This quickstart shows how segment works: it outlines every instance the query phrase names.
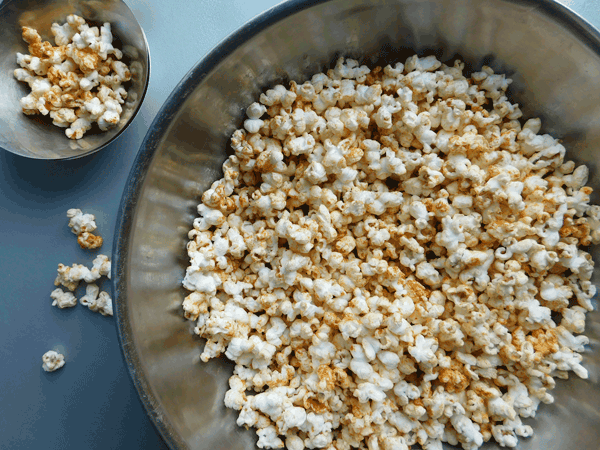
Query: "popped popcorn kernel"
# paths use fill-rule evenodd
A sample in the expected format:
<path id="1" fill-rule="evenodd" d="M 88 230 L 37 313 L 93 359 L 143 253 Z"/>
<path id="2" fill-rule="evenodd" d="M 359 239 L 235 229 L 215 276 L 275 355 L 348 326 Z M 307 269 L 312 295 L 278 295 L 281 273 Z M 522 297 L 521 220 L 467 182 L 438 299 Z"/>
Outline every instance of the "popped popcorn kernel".
<path id="1" fill-rule="evenodd" d="M 96 249 L 102 246 L 103 242 L 103 238 L 101 236 L 97 236 L 91 233 L 85 232 L 77 236 L 77 241 L 81 248 L 88 249 Z"/>
<path id="2" fill-rule="evenodd" d="M 112 300 L 108 293 L 104 291 L 101 291 L 96 301 L 93 305 L 88 305 L 89 309 L 96 312 L 100 312 L 104 316 L 108 316 L 106 315 L 113 316 L 113 311 Z"/>
<path id="3" fill-rule="evenodd" d="M 588 169 L 565 160 L 565 147 L 553 137 L 540 134 L 541 120 L 533 118 L 522 123 L 520 107 L 507 99 L 510 79 L 486 66 L 466 78 L 460 60 L 449 66 L 432 57 L 412 56 L 404 63 L 370 69 L 353 60 L 341 58 L 332 69 L 301 84 L 276 85 L 246 109 L 247 118 L 230 139 L 234 153 L 223 165 L 224 176 L 204 192 L 187 246 L 190 262 L 182 285 L 191 292 L 183 301 L 184 317 L 195 322 L 195 332 L 207 340 L 201 359 L 206 362 L 223 354 L 236 364 L 224 405 L 239 412 L 237 425 L 256 428 L 260 448 L 409 449 L 418 444 L 426 450 L 441 450 L 443 442 L 473 450 L 493 439 L 501 446 L 516 447 L 519 438 L 531 436 L 534 430 L 520 421 L 534 415 L 540 403 L 553 403 L 554 377 L 588 376 L 580 355 L 589 341 L 582 333 L 595 289 L 591 279 L 594 263 L 583 247 L 599 241 L 600 207 L 589 204 Z M 65 284 L 77 278 L 64 275 Z"/>
<path id="4" fill-rule="evenodd" d="M 56 306 L 61 309 L 76 306 L 77 300 L 75 296 L 70 292 L 66 292 L 59 288 L 56 288 L 50 295 L 53 300 L 52 306 Z"/>
<path id="5" fill-rule="evenodd" d="M 64 355 L 61 354 L 55 351 L 51 350 L 47 352 L 42 356 L 43 363 L 42 367 L 44 371 L 48 372 L 52 372 L 57 370 L 63 367 L 65 363 Z"/>

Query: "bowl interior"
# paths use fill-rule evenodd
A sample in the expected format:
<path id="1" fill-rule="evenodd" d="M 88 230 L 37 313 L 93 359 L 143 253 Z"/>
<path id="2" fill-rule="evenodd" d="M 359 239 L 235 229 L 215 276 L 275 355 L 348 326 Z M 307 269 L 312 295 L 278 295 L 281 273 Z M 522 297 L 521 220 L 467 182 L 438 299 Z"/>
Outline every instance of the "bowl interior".
<path id="1" fill-rule="evenodd" d="M 593 94 L 600 88 L 600 39 L 597 32 L 573 13 L 550 1 L 470 0 L 333 0 L 308 2 L 288 1 L 265 13 L 225 40 L 193 69 L 173 93 L 158 116 L 141 149 L 124 196 L 115 239 L 113 275 L 119 329 L 125 355 L 134 380 L 153 420 L 172 448 L 207 449 L 255 449 L 255 433 L 235 426 L 236 413 L 222 406 L 232 365 L 223 359 L 205 364 L 198 363 L 202 342 L 192 334 L 193 323 L 182 319 L 181 303 L 186 293 L 180 285 L 188 262 L 185 246 L 202 192 L 222 175 L 221 166 L 227 155 L 229 135 L 241 125 L 245 107 L 270 85 L 291 80 L 302 81 L 332 65 L 339 56 L 354 57 L 371 66 L 402 60 L 412 54 L 435 54 L 446 63 L 459 56 L 472 70 L 487 64 L 513 78 L 510 95 L 523 106 L 525 117 L 542 117 L 544 131 L 564 140 L 568 157 L 589 166 L 591 184 L 597 192 L 600 186 L 598 175 L 600 107 Z M 600 438 L 600 391 L 599 312 L 590 313 L 586 333 L 592 342 L 583 362 L 591 376 L 586 382 L 574 376 L 567 382 L 558 382 L 554 405 L 542 405 L 534 422 L 534 436 L 519 443 L 522 449 L 570 448 L 593 449 Z M 499 449 L 493 442 L 483 448 Z"/>
<path id="2" fill-rule="evenodd" d="M 37 159 L 64 159 L 80 157 L 97 151 L 115 139 L 131 121 L 139 109 L 148 85 L 150 64 L 148 46 L 142 29 L 127 5 L 119 0 L 102 1 L 92 0 L 7 0 L 0 5 L 0 20 L 2 24 L 0 31 L 0 148 L 27 157 Z M 115 127 L 103 132 L 95 127 L 78 140 L 72 140 L 67 137 L 64 129 L 52 125 L 50 117 L 41 115 L 28 116 L 22 113 L 19 100 L 30 92 L 28 84 L 15 80 L 13 73 L 18 66 L 16 59 L 16 52 L 28 54 L 27 45 L 22 38 L 21 26 L 28 26 L 38 30 L 43 39 L 55 44 L 50 30 L 52 23 L 64 24 L 69 14 L 77 14 L 96 26 L 108 21 L 111 25 L 114 45 L 124 52 L 123 61 L 128 64 L 132 72 L 132 80 L 127 88 L 128 96 L 119 122 Z"/>

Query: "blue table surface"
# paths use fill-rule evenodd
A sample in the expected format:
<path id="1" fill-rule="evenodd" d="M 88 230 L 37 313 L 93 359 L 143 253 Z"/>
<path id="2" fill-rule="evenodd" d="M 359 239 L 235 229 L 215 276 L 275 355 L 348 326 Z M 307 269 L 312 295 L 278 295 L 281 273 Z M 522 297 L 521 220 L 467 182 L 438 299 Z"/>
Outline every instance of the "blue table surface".
<path id="1" fill-rule="evenodd" d="M 156 0 L 126 0 L 146 32 L 152 56 L 150 86 L 140 113 L 119 139 L 97 154 L 73 161 L 47 162 L 30 160 L 0 151 L 0 307 L 0 449 L 167 449 L 146 414 L 128 374 L 119 347 L 114 319 L 92 312 L 81 306 L 63 310 L 52 307 L 50 297 L 58 263 L 90 265 L 95 253 L 110 254 L 119 203 L 127 177 L 142 140 L 159 109 L 177 83 L 197 61 L 226 36 L 256 15 L 280 2 L 276 0 L 191 0 L 176 3 Z M 81 250 L 67 225 L 66 211 L 70 208 L 79 208 L 96 216 L 100 234 L 106 239 L 101 250 L 93 252 Z M 573 9 L 594 25 L 600 27 L 600 3 L 596 0 L 562 0 L 563 4 Z M 41 366 L 41 355 L 50 349 L 60 350 L 66 357 L 66 366 L 54 373 L 45 373 Z M 110 284 L 105 282 L 104 289 L 110 290 Z"/>

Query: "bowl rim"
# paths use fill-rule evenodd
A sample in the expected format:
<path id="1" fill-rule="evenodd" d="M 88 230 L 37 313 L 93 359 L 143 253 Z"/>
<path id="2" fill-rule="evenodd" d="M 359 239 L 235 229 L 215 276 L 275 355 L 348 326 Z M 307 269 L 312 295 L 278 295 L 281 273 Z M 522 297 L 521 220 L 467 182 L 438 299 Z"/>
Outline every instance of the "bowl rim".
<path id="1" fill-rule="evenodd" d="M 138 25 L 140 30 L 147 55 L 146 62 L 146 80 L 137 105 L 128 121 L 124 125 L 111 139 L 89 151 L 76 155 L 61 157 L 50 158 L 27 154 L 19 153 L 10 148 L 2 146 L 0 148 L 10 153 L 27 159 L 47 161 L 67 161 L 82 158 L 94 154 L 115 141 L 132 123 L 141 109 L 143 103 L 147 93 L 150 82 L 151 68 L 151 60 L 150 47 L 144 30 L 134 13 L 124 0 L 122 3 L 130 13 Z M 0 11 L 6 7 L 11 6 L 12 0 L 6 0 L 0 4 Z"/>
<path id="2" fill-rule="evenodd" d="M 331 0 L 285 0 L 254 17 L 229 34 L 198 60 L 171 92 L 153 120 L 133 162 L 119 206 L 112 249 L 111 287 L 115 306 L 114 312 L 121 351 L 128 370 L 128 374 L 149 417 L 164 441 L 171 450 L 188 448 L 178 435 L 176 429 L 169 421 L 163 411 L 159 401 L 146 377 L 137 351 L 133 344 L 128 306 L 126 302 L 125 277 L 125 265 L 128 257 L 132 223 L 135 216 L 136 202 L 143 186 L 154 155 L 178 110 L 189 93 L 205 79 L 208 74 L 242 44 L 270 26 L 287 17 L 312 7 L 330 2 Z M 600 31 L 580 15 L 569 7 L 554 0 L 502 0 L 508 3 L 513 3 L 532 7 L 539 10 L 569 30 L 583 43 L 600 56 Z"/>

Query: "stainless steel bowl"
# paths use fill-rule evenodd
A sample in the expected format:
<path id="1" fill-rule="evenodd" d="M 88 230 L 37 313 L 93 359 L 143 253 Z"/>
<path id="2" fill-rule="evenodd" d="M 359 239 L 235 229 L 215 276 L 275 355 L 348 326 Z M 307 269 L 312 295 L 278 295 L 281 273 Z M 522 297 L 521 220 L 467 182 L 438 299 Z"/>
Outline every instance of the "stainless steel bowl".
<path id="1" fill-rule="evenodd" d="M 225 359 L 204 364 L 198 362 L 202 342 L 192 334 L 192 323 L 183 319 L 180 305 L 185 293 L 180 285 L 187 262 L 185 245 L 201 194 L 220 174 L 231 132 L 241 125 L 244 108 L 269 85 L 288 80 L 303 80 L 329 66 L 341 55 L 351 56 L 371 65 L 402 60 L 411 53 L 432 51 L 445 62 L 459 56 L 475 69 L 485 63 L 513 78 L 511 97 L 522 105 L 525 116 L 541 116 L 544 131 L 562 139 L 571 159 L 590 165 L 592 186 L 599 191 L 598 163 L 600 151 L 600 33 L 568 9 L 550 0 L 345 0 L 291 1 L 275 6 L 230 36 L 198 63 L 173 92 L 148 132 L 137 158 L 122 201 L 113 251 L 113 277 L 117 321 L 124 355 L 135 384 L 150 416 L 172 449 L 255 449 L 255 433 L 235 426 L 236 413 L 222 406 L 232 366 Z M 520 450 L 569 449 L 596 450 L 600 441 L 600 350 L 600 314 L 596 311 L 589 315 L 587 334 L 592 341 L 583 361 L 591 376 L 586 382 L 574 376 L 566 382 L 559 381 L 553 405 L 542 405 L 533 424 L 535 436 L 521 440 Z M 499 449 L 493 442 L 484 448 Z M 597 248 L 591 252 L 600 261 Z"/>
<path id="2" fill-rule="evenodd" d="M 35 159 L 69 159 L 84 156 L 100 150 L 119 136 L 133 119 L 140 107 L 145 95 L 149 81 L 150 59 L 148 44 L 143 31 L 132 12 L 122 0 L 4 0 L 0 6 L 0 147 L 13 153 Z M 16 62 L 16 52 L 27 53 L 27 44 L 23 41 L 21 27 L 28 26 L 37 29 L 43 39 L 54 43 L 50 30 L 52 22 L 65 23 L 68 14 L 76 14 L 93 23 L 110 22 L 114 39 L 112 43 L 125 52 L 124 60 L 132 69 L 133 77 L 128 91 L 130 100 L 124 105 L 119 123 L 108 131 L 92 130 L 87 132 L 82 139 L 72 140 L 67 137 L 64 129 L 53 125 L 50 119 L 41 115 L 29 116 L 22 113 L 19 99 L 30 92 L 27 84 L 16 80 L 13 75 L 14 69 L 19 67 Z"/>

